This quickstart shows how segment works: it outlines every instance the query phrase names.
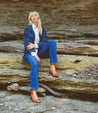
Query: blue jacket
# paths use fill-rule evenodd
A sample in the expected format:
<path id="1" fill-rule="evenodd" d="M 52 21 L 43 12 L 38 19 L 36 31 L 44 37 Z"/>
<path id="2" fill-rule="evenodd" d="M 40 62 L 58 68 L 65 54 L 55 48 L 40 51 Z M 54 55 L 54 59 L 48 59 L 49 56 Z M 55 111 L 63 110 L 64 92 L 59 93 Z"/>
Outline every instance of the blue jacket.
<path id="1" fill-rule="evenodd" d="M 34 44 L 35 39 L 35 35 L 34 31 L 32 27 L 32 25 L 28 25 L 25 27 L 23 39 L 24 41 L 24 54 L 22 58 L 22 61 L 26 62 L 27 63 L 28 63 L 27 58 L 28 55 L 32 53 L 30 52 L 35 52 L 35 49 L 34 48 L 29 50 L 28 48 L 27 50 L 27 45 L 29 45 L 28 42 L 30 42 Z M 39 34 L 40 42 L 39 40 L 38 46 L 38 50 L 40 50 L 44 45 L 44 44 L 48 42 L 47 34 L 46 33 L 46 29 L 45 31 L 44 27 L 42 27 L 42 35 Z"/>

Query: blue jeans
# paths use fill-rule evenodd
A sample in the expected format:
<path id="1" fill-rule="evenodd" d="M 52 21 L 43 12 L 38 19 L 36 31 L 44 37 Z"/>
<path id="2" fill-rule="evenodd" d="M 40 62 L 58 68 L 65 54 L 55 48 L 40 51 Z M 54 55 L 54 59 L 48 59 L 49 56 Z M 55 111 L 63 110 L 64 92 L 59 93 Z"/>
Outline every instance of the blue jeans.
<path id="1" fill-rule="evenodd" d="M 56 50 L 56 42 L 53 40 L 49 40 L 51 41 L 47 41 L 49 42 L 45 44 L 38 52 L 39 53 L 37 53 L 40 58 L 50 58 L 50 65 L 53 64 L 58 63 L 57 55 Z M 31 85 L 31 89 L 38 89 L 39 88 L 38 77 L 39 64 L 35 57 L 30 54 L 30 56 L 29 54 L 27 58 L 28 60 L 28 61 L 31 65 L 31 71 L 30 75 Z"/>

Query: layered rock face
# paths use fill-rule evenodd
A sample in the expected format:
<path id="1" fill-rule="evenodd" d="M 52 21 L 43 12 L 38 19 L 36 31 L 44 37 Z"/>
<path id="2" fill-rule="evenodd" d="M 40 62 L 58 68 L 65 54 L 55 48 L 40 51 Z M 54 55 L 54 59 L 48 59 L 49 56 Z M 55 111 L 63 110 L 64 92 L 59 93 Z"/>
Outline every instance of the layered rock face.
<path id="1" fill-rule="evenodd" d="M 59 91 L 65 95 L 62 96 L 72 96 L 76 94 L 90 95 L 98 95 L 98 29 L 98 14 L 97 9 L 98 9 L 97 5 L 98 1 L 96 0 L 77 0 L 79 1 L 73 0 L 62 0 L 64 1 L 56 0 L 47 0 L 45 1 L 41 0 L 35 1 L 37 0 L 30 1 L 32 0 L 26 1 L 27 0 L 22 1 L 16 0 L 5 1 L 1 0 L 0 3 L 0 85 L 2 90 L 4 86 L 12 85 L 10 84 L 15 83 L 19 83 L 20 90 L 27 91 L 30 89 L 30 71 L 31 67 L 30 64 L 22 63 L 22 58 L 24 50 L 23 39 L 23 32 L 25 27 L 28 23 L 27 19 L 30 11 L 36 10 L 40 13 L 43 25 L 46 29 L 48 38 L 56 40 L 57 46 L 58 64 L 56 64 L 57 71 L 60 75 L 57 79 L 48 74 L 49 68 L 49 59 L 41 59 L 39 71 L 39 82 L 40 88 L 42 87 L 51 92 L 52 94 L 57 95 Z"/>
<path id="2" fill-rule="evenodd" d="M 13 38 L 11 39 L 17 38 L 17 35 L 21 35 L 23 32 L 25 27 L 28 23 L 28 16 L 29 12 L 35 10 L 39 12 L 41 16 L 42 24 L 47 30 L 48 36 L 52 38 L 54 37 L 56 38 L 58 37 L 67 35 L 71 37 L 75 37 L 77 36 L 79 37 L 81 32 L 82 32 L 88 36 L 98 36 L 98 1 L 96 0 L 62 0 L 64 1 L 56 0 L 45 0 L 47 1 L 39 0 L 31 0 L 27 1 L 25 0 L 21 1 L 17 0 L 8 0 L 10 1 L 4 0 L 6 1 L 2 0 L 0 2 L 0 35 L 5 38 L 9 36 L 9 40 L 11 37 Z M 12 37 L 13 36 L 14 34 L 14 37 Z"/>
<path id="3" fill-rule="evenodd" d="M 81 39 L 81 44 L 80 41 L 74 40 L 70 47 L 70 41 L 72 40 L 63 40 L 63 42 L 59 40 L 60 41 L 56 40 L 57 44 L 58 61 L 60 61 L 56 65 L 57 70 L 60 75 L 58 78 L 56 78 L 52 77 L 49 73 L 49 66 L 50 64 L 49 59 L 41 59 L 41 61 L 39 71 L 39 83 L 40 87 L 44 87 L 47 91 L 48 89 L 52 94 L 57 95 L 59 94 L 52 92 L 49 89 L 49 88 L 60 91 L 63 91 L 64 95 L 62 96 L 70 95 L 74 95 L 80 93 L 88 94 L 92 95 L 91 94 L 95 95 L 98 94 L 98 57 L 95 56 L 98 55 L 98 50 L 97 45 L 89 45 L 88 42 L 89 42 L 88 39 L 85 39 L 85 41 Z M 27 91 L 28 93 L 28 89 L 30 92 L 30 75 L 31 65 L 27 63 L 22 63 L 23 49 L 24 51 L 23 42 L 20 40 L 16 41 L 9 41 L 1 42 L 0 45 L 1 43 L 0 52 L 1 50 L 0 57 L 0 84 L 8 86 L 9 85 L 13 83 L 18 83 L 20 86 L 20 90 Z M 96 39 L 93 39 L 92 43 L 97 42 Z M 70 55 L 68 52 L 70 52 L 70 49 L 71 49 L 71 54 L 73 54 L 74 55 Z M 78 46 L 76 46 L 73 44 L 77 42 Z M 75 48 L 74 47 L 76 48 L 76 50 L 72 49 L 71 48 Z M 92 49 L 90 48 L 93 48 L 93 55 L 92 53 Z M 23 89 L 23 86 L 27 86 L 29 87 L 24 87 Z M 84 47 L 87 46 L 88 46 L 88 48 Z M 65 45 L 65 46 L 63 45 L 64 43 Z M 77 51 L 77 52 L 74 51 L 78 50 Z M 71 93 L 67 93 L 69 92 L 71 92 Z M 68 43 L 69 41 L 69 45 Z M 85 42 L 85 46 L 84 44 Z M 61 51 L 61 55 L 60 53 Z"/>

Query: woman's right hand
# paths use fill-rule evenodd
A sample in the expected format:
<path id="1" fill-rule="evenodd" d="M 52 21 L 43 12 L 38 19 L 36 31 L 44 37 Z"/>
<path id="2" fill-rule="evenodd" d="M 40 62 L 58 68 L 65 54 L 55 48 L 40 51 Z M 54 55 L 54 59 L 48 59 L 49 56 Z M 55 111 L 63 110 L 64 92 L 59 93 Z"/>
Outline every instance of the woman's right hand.
<path id="1" fill-rule="evenodd" d="M 31 49 L 36 47 L 35 46 L 33 43 L 29 42 L 27 43 L 30 45 L 27 45 L 27 49 Z"/>
<path id="2" fill-rule="evenodd" d="M 40 57 L 37 55 L 35 55 L 35 57 L 40 64 Z"/>

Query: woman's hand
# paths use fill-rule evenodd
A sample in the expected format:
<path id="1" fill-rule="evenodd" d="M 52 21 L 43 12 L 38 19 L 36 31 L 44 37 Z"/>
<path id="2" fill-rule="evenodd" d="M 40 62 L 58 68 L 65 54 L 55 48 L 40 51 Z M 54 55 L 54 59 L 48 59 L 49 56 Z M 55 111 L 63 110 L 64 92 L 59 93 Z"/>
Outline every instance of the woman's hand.
<path id="1" fill-rule="evenodd" d="M 30 42 L 27 43 L 30 45 L 27 45 L 27 49 L 30 49 L 35 48 L 35 45 Z"/>
<path id="2" fill-rule="evenodd" d="M 35 55 L 35 57 L 40 64 L 40 57 L 37 55 Z"/>

